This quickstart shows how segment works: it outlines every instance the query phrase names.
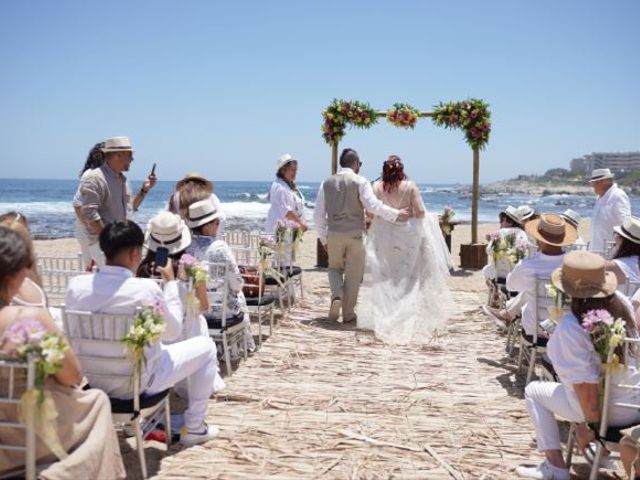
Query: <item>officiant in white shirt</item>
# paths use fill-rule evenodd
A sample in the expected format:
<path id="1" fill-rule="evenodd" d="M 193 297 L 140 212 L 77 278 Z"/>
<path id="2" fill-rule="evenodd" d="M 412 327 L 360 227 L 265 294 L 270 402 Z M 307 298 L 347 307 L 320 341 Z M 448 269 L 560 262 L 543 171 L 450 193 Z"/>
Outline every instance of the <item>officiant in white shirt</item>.
<path id="1" fill-rule="evenodd" d="M 592 172 L 591 177 L 589 181 L 597 197 L 594 207 L 590 228 L 590 239 L 589 250 L 594 251 L 601 252 L 605 251 L 606 242 L 613 240 L 614 227 L 621 225 L 631 216 L 631 209 L 629 199 L 627 195 L 614 181 L 614 176 L 609 169 L 597 169 Z"/>

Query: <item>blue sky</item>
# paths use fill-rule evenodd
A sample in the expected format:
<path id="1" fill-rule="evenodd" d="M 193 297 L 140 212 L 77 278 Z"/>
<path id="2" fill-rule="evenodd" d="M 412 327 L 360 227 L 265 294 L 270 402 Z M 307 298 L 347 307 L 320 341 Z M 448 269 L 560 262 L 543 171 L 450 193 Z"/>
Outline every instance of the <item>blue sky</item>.
<path id="1" fill-rule="evenodd" d="M 569 164 L 570 159 L 590 152 L 640 150 L 640 1 L 396 1 L 159 1 L 115 2 L 3 0 L 0 4 L 0 156 L 3 177 L 74 178 L 92 144 L 112 135 L 130 135 L 137 153 L 130 177 L 141 178 L 156 161 L 160 179 L 176 179 L 189 170 L 198 170 L 215 180 L 269 180 L 278 155 L 287 151 L 299 158 L 299 179 L 309 181 L 323 179 L 330 171 L 330 150 L 320 135 L 321 112 L 333 97 L 363 100 L 384 111 L 395 102 L 407 102 L 427 111 L 438 102 L 478 96 L 492 105 L 493 131 L 488 148 L 481 154 L 481 183 Z M 423 183 L 471 182 L 471 153 L 460 132 L 442 130 L 424 119 L 413 132 L 397 129 L 383 122 L 368 131 L 348 131 L 342 144 L 359 150 L 367 177 L 376 177 L 386 156 L 399 153 L 411 178 Z"/>

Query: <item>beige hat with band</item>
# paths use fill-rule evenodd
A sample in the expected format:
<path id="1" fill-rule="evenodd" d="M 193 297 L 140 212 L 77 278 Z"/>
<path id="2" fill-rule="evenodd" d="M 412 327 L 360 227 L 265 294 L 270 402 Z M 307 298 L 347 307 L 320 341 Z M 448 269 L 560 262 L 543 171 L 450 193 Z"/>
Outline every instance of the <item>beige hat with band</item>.
<path id="1" fill-rule="evenodd" d="M 594 253 L 582 250 L 569 252 L 565 255 L 562 266 L 554 271 L 551 276 L 551 281 L 554 286 L 569 296 L 575 298 L 603 298 L 611 295 L 617 290 L 617 280 L 614 273 L 605 271 L 605 260 L 600 256 Z"/>
<path id="2" fill-rule="evenodd" d="M 573 244 L 577 238 L 577 229 L 560 216 L 555 214 L 542 214 L 539 218 L 528 222 L 525 226 L 526 233 L 535 239 L 543 243 L 554 246 L 567 246 Z"/>

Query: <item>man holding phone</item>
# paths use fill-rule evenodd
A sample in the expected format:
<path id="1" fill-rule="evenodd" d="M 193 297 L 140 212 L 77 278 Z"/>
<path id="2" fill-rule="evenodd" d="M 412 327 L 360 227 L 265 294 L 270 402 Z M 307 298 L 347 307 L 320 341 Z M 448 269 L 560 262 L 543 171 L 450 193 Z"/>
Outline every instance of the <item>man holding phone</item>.
<path id="1" fill-rule="evenodd" d="M 150 189 L 154 187 L 157 181 L 155 174 L 155 163 L 151 173 L 144 182 L 139 192 L 133 197 L 130 182 L 123 172 L 127 172 L 133 159 L 133 150 L 129 137 L 112 137 L 105 141 L 102 150 L 105 155 L 105 161 L 102 166 L 91 171 L 81 180 L 80 189 L 81 210 L 87 227 L 90 240 L 90 252 L 98 265 L 104 265 L 104 259 L 98 244 L 98 237 L 105 225 L 110 222 L 127 220 L 139 207 Z"/>

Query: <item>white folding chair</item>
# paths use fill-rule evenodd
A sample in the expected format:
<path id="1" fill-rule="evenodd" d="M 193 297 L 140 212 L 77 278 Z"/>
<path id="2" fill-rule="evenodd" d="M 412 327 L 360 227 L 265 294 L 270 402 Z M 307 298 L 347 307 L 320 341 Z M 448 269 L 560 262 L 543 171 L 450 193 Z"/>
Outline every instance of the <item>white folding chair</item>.
<path id="1" fill-rule="evenodd" d="M 604 257 L 607 261 L 612 259 L 616 249 L 616 245 L 615 241 L 611 240 L 612 241 L 607 240 L 609 241 L 605 241 L 604 253 Z"/>
<path id="2" fill-rule="evenodd" d="M 248 354 L 248 341 L 245 334 L 244 325 L 244 312 L 234 315 L 229 314 L 228 298 L 229 292 L 228 267 L 226 263 L 218 263 L 208 262 L 209 274 L 207 289 L 210 310 L 206 317 L 209 333 L 215 343 L 221 343 L 227 372 L 230 377 L 232 373 L 230 347 L 235 344 L 242 348 L 245 360 Z"/>
<path id="3" fill-rule="evenodd" d="M 545 277 L 537 276 L 533 279 L 535 295 L 532 300 L 532 305 L 530 306 L 533 310 L 535 319 L 536 329 L 531 337 L 525 337 L 524 329 L 520 338 L 520 349 L 518 357 L 518 369 L 520 369 L 525 358 L 528 363 L 526 385 L 530 382 L 535 369 L 536 362 L 540 355 L 546 351 L 546 347 L 541 340 L 543 338 L 540 323 L 549 318 L 548 307 L 553 306 L 553 301 L 547 294 L 546 287 L 550 282 L 550 277 Z"/>
<path id="4" fill-rule="evenodd" d="M 247 280 L 243 289 L 247 306 L 251 314 L 257 316 L 258 328 L 258 343 L 261 347 L 262 339 L 262 320 L 263 316 L 268 314 L 270 318 L 269 323 L 269 336 L 272 336 L 273 329 L 276 297 L 265 293 L 264 288 L 264 274 L 260 260 L 258 251 L 251 248 L 237 248 L 232 247 L 232 251 L 239 265 L 244 268 L 243 277 Z"/>
<path id="5" fill-rule="evenodd" d="M 82 254 L 76 256 L 39 256 L 36 260 L 37 269 L 42 279 L 43 285 L 43 289 L 49 299 L 54 299 L 60 302 L 64 297 L 69 280 L 74 277 L 81 274 L 85 274 Z"/>
<path id="6" fill-rule="evenodd" d="M 631 298 L 637 291 L 640 287 L 640 281 L 633 281 L 626 277 L 624 282 L 623 285 L 622 293 L 623 293 L 629 298 Z"/>
<path id="7" fill-rule="evenodd" d="M 123 424 L 132 427 L 135 433 L 137 450 L 143 478 L 147 478 L 147 470 L 143 440 L 159 423 L 164 423 L 167 448 L 171 442 L 171 430 L 169 396 L 170 389 L 153 395 L 145 394 L 141 384 L 142 379 L 127 354 L 121 340 L 129 331 L 134 319 L 134 315 L 113 315 L 67 310 L 63 308 L 63 323 L 66 335 L 80 362 L 90 385 L 99 386 L 102 382 L 115 380 L 132 385 L 132 398 L 126 399 L 110 398 L 114 422 L 118 425 Z"/>
<path id="8" fill-rule="evenodd" d="M 609 422 L 610 409 L 615 407 L 640 411 L 640 400 L 636 403 L 614 402 L 611 398 L 611 391 L 613 386 L 619 389 L 636 391 L 640 390 L 640 386 L 621 383 L 617 383 L 613 376 L 620 370 L 606 367 L 604 377 L 604 390 L 602 398 L 602 406 L 601 417 L 598 435 L 601 440 L 595 442 L 596 448 L 592 458 L 586 456 L 587 460 L 591 465 L 590 480 L 596 480 L 598 476 L 599 466 L 605 443 L 610 451 L 616 450 L 622 436 L 621 430 L 633 425 L 627 425 L 616 427 L 610 427 Z M 622 353 L 620 368 L 640 368 L 640 338 L 625 338 L 621 346 Z M 572 458 L 574 442 L 575 424 L 571 423 L 568 439 L 566 462 L 570 469 Z M 611 365 L 616 348 L 611 348 L 608 353 L 607 365 Z"/>
<path id="9" fill-rule="evenodd" d="M 17 407 L 23 391 L 17 383 L 26 377 L 26 390 L 34 389 L 35 382 L 35 366 L 32 359 L 25 363 L 15 359 L 2 357 L 0 361 L 0 404 L 11 406 L 16 409 L 16 417 L 0 421 L 0 430 L 7 429 L 22 429 L 25 433 L 25 442 L 20 444 L 0 444 L 0 450 L 16 452 L 24 452 L 25 460 L 24 468 L 0 474 L 0 478 L 10 478 L 23 477 L 29 480 L 36 480 L 36 436 L 35 425 L 33 421 L 34 415 L 27 415 L 28 420 L 24 422 L 18 420 Z"/>

